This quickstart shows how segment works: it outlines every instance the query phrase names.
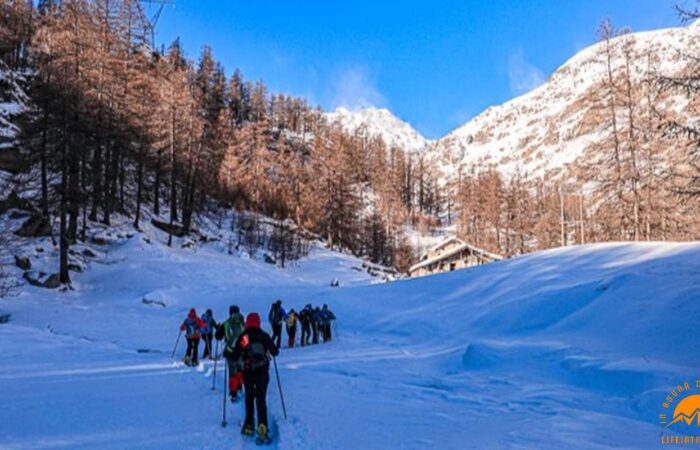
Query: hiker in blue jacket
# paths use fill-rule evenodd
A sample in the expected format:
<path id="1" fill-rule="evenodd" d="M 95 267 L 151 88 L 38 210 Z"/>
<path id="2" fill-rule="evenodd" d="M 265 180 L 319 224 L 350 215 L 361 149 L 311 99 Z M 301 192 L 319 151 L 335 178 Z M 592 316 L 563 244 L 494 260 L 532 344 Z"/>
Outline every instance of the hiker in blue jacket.
<path id="1" fill-rule="evenodd" d="M 201 319 L 205 325 L 202 331 L 202 336 L 204 340 L 205 346 L 203 357 L 204 359 L 208 358 L 213 359 L 215 355 L 213 355 L 212 346 L 212 341 L 214 333 L 217 327 L 217 323 L 214 319 L 212 310 L 208 309 L 201 317 Z"/>

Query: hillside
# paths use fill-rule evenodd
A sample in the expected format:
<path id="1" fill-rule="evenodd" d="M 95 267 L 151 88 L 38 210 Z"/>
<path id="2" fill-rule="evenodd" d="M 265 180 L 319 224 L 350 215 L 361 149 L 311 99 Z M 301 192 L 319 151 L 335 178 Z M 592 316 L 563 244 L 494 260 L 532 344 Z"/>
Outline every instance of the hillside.
<path id="1" fill-rule="evenodd" d="M 427 278 L 372 285 L 353 259 L 319 249 L 291 269 L 280 270 L 266 264 L 222 254 L 214 244 L 196 249 L 171 249 L 158 242 L 148 244 L 138 232 L 102 248 L 89 271 L 75 275 L 74 289 L 61 294 L 27 286 L 18 296 L 0 300 L 0 309 L 12 315 L 10 323 L 0 324 L 0 350 L 8 362 L 0 370 L 4 405 L 0 412 L 0 433 L 7 448 L 252 448 L 239 437 L 240 404 L 228 408 L 229 427 L 221 428 L 221 366 L 215 392 L 211 391 L 213 364 L 193 370 L 170 358 L 180 321 L 189 308 L 212 309 L 220 320 L 231 303 L 238 303 L 244 312 L 256 310 L 265 314 L 272 300 L 282 298 L 286 307 L 328 303 L 339 318 L 334 343 L 282 351 L 278 361 L 289 418 L 284 421 L 275 384 L 270 385 L 269 404 L 277 448 L 560 448 L 573 445 L 580 448 L 648 448 L 656 446 L 661 428 L 657 423 L 661 403 L 669 389 L 698 371 L 699 350 L 687 336 L 699 316 L 700 247 L 696 244 L 615 244 L 586 246 L 542 252 L 477 268 Z M 339 289 L 327 286 L 330 274 L 342 281 Z"/>
<path id="2" fill-rule="evenodd" d="M 603 105 L 601 84 L 606 77 L 605 43 L 598 43 L 579 52 L 554 72 L 542 86 L 509 102 L 491 107 L 447 135 L 435 141 L 428 141 L 409 125 L 392 116 L 385 110 L 380 116 L 375 109 L 369 109 L 352 113 L 345 111 L 329 114 L 350 129 L 365 127 L 370 134 L 380 136 L 397 145 L 405 143 L 407 149 L 425 148 L 428 159 L 436 163 L 444 176 L 453 176 L 459 167 L 493 167 L 508 177 L 516 173 L 532 178 L 548 174 L 559 174 L 575 162 L 594 161 L 600 156 L 601 146 L 609 137 L 610 131 L 603 122 Z M 637 33 L 613 39 L 612 45 L 619 48 L 625 40 L 631 41 L 632 69 L 633 82 L 639 87 L 650 76 L 679 74 L 688 62 L 687 55 L 695 54 L 699 51 L 700 22 L 684 27 Z M 680 99 L 667 97 L 659 100 L 659 110 L 671 110 L 681 114 L 692 114 L 689 105 Z M 622 69 L 623 59 L 618 55 L 613 63 L 613 68 L 617 73 Z M 620 121 L 624 120 L 620 111 Z"/>

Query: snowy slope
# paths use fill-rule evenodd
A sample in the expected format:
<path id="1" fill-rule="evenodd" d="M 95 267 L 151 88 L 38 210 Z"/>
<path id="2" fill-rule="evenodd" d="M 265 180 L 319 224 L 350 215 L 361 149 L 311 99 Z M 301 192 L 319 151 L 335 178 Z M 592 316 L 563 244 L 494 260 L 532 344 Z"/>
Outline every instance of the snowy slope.
<path id="1" fill-rule="evenodd" d="M 599 90 L 600 83 L 606 75 L 603 42 L 580 51 L 551 75 L 545 84 L 533 91 L 499 106 L 492 107 L 440 140 L 436 145 L 434 158 L 444 161 L 448 173 L 455 170 L 455 161 L 467 165 L 493 165 L 502 173 L 513 174 L 519 171 L 523 175 L 540 176 L 549 171 L 557 171 L 584 155 L 590 161 L 595 155 L 596 148 L 610 132 L 601 128 Z M 687 61 L 686 55 L 696 54 L 699 50 L 700 22 L 684 27 L 632 34 L 613 40 L 613 46 L 620 46 L 626 38 L 632 41 L 632 72 L 635 82 L 640 84 L 647 75 L 649 53 L 657 56 L 659 61 L 651 61 L 652 72 L 670 75 L 678 73 Z M 619 70 L 624 62 L 618 47 L 615 51 L 618 56 L 613 64 L 614 70 Z M 684 105 L 678 105 L 677 109 L 683 111 Z"/>
<path id="2" fill-rule="evenodd" d="M 700 372 L 700 349 L 689 336 L 700 318 L 700 244 L 609 244 L 567 248 L 538 253 L 469 270 L 372 286 L 352 258 L 319 249 L 293 269 L 281 270 L 259 262 L 229 256 L 205 245 L 195 252 L 145 243 L 139 234 L 118 241 L 105 252 L 112 263 L 96 263 L 76 277 L 76 290 L 59 294 L 26 286 L 17 297 L 0 300 L 0 309 L 14 314 L 12 322 L 0 325 L 0 352 L 8 363 L 0 366 L 3 406 L 0 410 L 0 447 L 9 448 L 253 448 L 239 436 L 240 404 L 228 409 L 230 427 L 221 429 L 221 371 L 216 392 L 211 390 L 211 363 L 196 371 L 170 359 L 178 324 L 190 306 L 213 309 L 220 320 L 231 302 L 265 314 L 272 299 L 282 298 L 286 307 L 328 303 L 340 318 L 334 343 L 284 351 L 278 359 L 289 417 L 284 422 L 274 382 L 269 391 L 270 418 L 279 435 L 277 448 L 641 448 L 656 448 L 661 429 L 657 424 L 660 404 L 668 389 Z M 327 287 L 332 277 L 340 278 L 341 288 Z M 143 298 L 161 301 L 165 306 L 143 303 Z"/>
<path id="3" fill-rule="evenodd" d="M 333 112 L 326 114 L 326 118 L 331 122 L 339 123 L 346 131 L 353 132 L 364 128 L 368 135 L 381 137 L 387 145 L 399 147 L 410 152 L 423 152 L 432 143 L 421 135 L 410 125 L 397 117 L 387 109 L 371 107 L 353 111 L 340 107 Z"/>

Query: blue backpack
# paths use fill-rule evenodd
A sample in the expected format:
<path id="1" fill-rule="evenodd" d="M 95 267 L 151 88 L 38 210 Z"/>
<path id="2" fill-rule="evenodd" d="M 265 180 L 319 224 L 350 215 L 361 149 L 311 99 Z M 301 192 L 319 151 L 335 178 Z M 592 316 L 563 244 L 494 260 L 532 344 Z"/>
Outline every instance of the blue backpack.
<path id="1" fill-rule="evenodd" d="M 213 324 L 213 318 L 209 316 L 209 315 L 205 313 L 206 314 L 202 315 L 201 320 L 205 323 L 205 327 L 203 330 L 203 334 L 208 334 L 212 332 Z"/>
<path id="2" fill-rule="evenodd" d="M 184 324 L 185 322 L 186 330 L 186 334 L 187 338 L 196 336 L 200 331 L 197 325 L 197 323 L 196 319 L 186 318 Z"/>

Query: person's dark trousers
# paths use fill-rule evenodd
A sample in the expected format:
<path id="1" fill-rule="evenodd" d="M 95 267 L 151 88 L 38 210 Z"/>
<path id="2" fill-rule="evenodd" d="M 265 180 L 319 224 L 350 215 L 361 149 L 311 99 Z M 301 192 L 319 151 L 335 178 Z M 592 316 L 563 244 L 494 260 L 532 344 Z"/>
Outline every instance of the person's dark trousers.
<path id="1" fill-rule="evenodd" d="M 306 324 L 302 324 L 301 343 L 302 347 L 309 344 L 309 339 L 311 332 L 311 328 L 309 323 L 304 323 Z"/>
<path id="2" fill-rule="evenodd" d="M 212 349 L 212 345 L 213 333 L 202 334 L 204 340 L 205 346 L 203 356 L 204 360 L 208 357 L 214 357 Z"/>
<path id="3" fill-rule="evenodd" d="M 331 324 L 329 321 L 329 323 L 325 325 L 325 341 L 331 341 L 332 338 L 331 333 Z"/>
<path id="4" fill-rule="evenodd" d="M 291 327 L 287 327 L 288 339 L 288 347 L 293 348 L 295 343 L 296 329 L 296 325 L 295 325 Z"/>
<path id="5" fill-rule="evenodd" d="M 312 342 L 315 344 L 318 344 L 319 342 L 319 338 L 318 334 L 319 332 L 319 328 L 318 324 L 314 323 L 313 324 L 312 328 L 313 334 Z"/>
<path id="6" fill-rule="evenodd" d="M 187 338 L 187 349 L 186 356 L 188 356 L 191 363 L 195 364 L 198 360 L 198 349 L 200 338 Z"/>
<path id="7" fill-rule="evenodd" d="M 281 348 L 282 330 L 282 325 L 280 324 L 272 324 L 272 328 L 273 332 L 272 339 L 275 344 L 277 348 Z"/>
<path id="8" fill-rule="evenodd" d="M 258 371 L 244 371 L 245 400 L 245 406 L 246 412 L 244 425 L 254 427 L 255 412 L 253 408 L 257 408 L 258 420 L 258 425 L 263 424 L 267 427 L 267 418 L 266 395 L 269 379 L 269 374 L 267 370 L 262 370 Z"/>

